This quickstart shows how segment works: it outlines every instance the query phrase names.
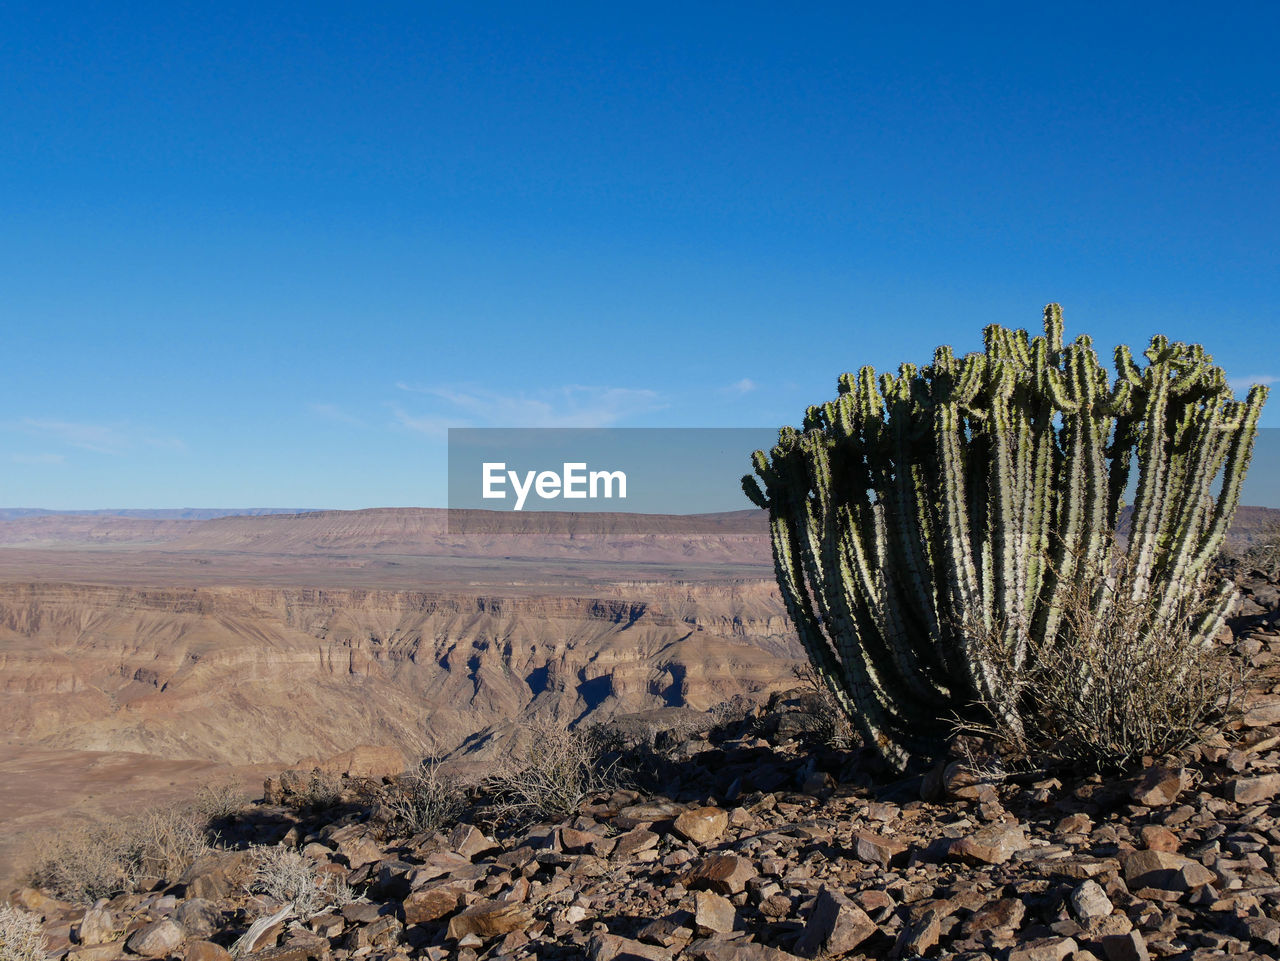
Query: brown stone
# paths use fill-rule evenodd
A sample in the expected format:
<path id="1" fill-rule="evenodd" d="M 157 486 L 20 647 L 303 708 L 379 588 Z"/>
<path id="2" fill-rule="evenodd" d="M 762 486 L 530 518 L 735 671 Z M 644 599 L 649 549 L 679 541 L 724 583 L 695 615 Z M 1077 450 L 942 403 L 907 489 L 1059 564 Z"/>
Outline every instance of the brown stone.
<path id="1" fill-rule="evenodd" d="M 886 837 L 855 829 L 853 833 L 854 851 L 857 858 L 865 863 L 888 867 L 897 861 L 901 861 L 907 850 L 907 845 Z"/>
<path id="2" fill-rule="evenodd" d="M 1280 725 L 1280 697 L 1260 698 L 1254 702 L 1241 718 L 1241 723 L 1247 728 Z"/>
<path id="3" fill-rule="evenodd" d="M 1280 923 L 1271 917 L 1244 917 L 1239 920 L 1241 932 L 1253 940 L 1275 947 L 1280 946 Z"/>
<path id="4" fill-rule="evenodd" d="M 434 887 L 413 891 L 402 902 L 405 924 L 419 924 L 438 920 L 452 914 L 461 904 L 460 892 L 450 887 Z"/>
<path id="5" fill-rule="evenodd" d="M 85 911 L 77 931 L 77 939 L 81 945 L 97 945 L 112 941 L 119 930 L 109 910 L 101 907 L 91 907 Z"/>
<path id="6" fill-rule="evenodd" d="M 214 850 L 196 859 L 178 881 L 185 886 L 187 896 L 217 901 L 226 898 L 234 891 L 238 890 L 252 869 L 252 855 L 246 851 L 220 851 Z"/>
<path id="7" fill-rule="evenodd" d="M 1108 961 L 1149 961 L 1150 956 L 1144 937 L 1137 931 L 1131 931 L 1125 934 L 1107 936 L 1102 938 L 1102 946 Z"/>
<path id="8" fill-rule="evenodd" d="M 797 956 L 788 952 L 762 944 L 740 940 L 730 941 L 708 939 L 692 942 L 682 956 L 697 961 L 797 961 Z"/>
<path id="9" fill-rule="evenodd" d="M 728 820 L 727 812 L 715 807 L 707 806 L 683 812 L 674 820 L 674 829 L 678 835 L 697 844 L 706 844 L 718 839 L 726 829 Z"/>
<path id="10" fill-rule="evenodd" d="M 1245 805 L 1251 805 L 1270 800 L 1280 793 L 1280 774 L 1269 774 L 1257 777 L 1237 779 L 1230 782 L 1227 787 L 1229 797 L 1238 804 Z"/>
<path id="11" fill-rule="evenodd" d="M 133 953 L 149 957 L 158 957 L 167 955 L 182 944 L 186 936 L 180 925 L 169 919 L 164 919 L 146 925 L 131 934 L 126 943 L 127 949 Z"/>
<path id="12" fill-rule="evenodd" d="M 944 909 L 930 908 L 921 912 L 901 930 L 894 948 L 894 956 L 917 956 L 925 954 L 937 944 L 941 931 L 941 922 L 946 916 Z"/>
<path id="13" fill-rule="evenodd" d="M 587 956 L 590 961 L 669 961 L 672 952 L 664 948 L 606 933 L 601 933 L 593 936 L 587 946 Z"/>
<path id="14" fill-rule="evenodd" d="M 610 853 L 615 845 L 615 841 L 590 832 L 577 830 L 569 827 L 561 827 L 560 832 L 560 841 L 562 849 L 569 853 L 589 853 L 604 857 Z"/>
<path id="15" fill-rule="evenodd" d="M 976 800 L 984 793 L 983 788 L 990 788 L 990 779 L 980 770 L 961 760 L 956 760 L 947 765 L 942 774 L 941 785 L 944 793 L 949 797 L 962 800 Z"/>
<path id="16" fill-rule="evenodd" d="M 406 771 L 409 766 L 404 755 L 398 748 L 388 745 L 361 745 L 320 762 L 315 766 L 326 773 L 351 777 L 379 779 L 400 774 Z"/>
<path id="17" fill-rule="evenodd" d="M 495 841 L 485 835 L 471 824 L 458 824 L 451 833 L 449 839 L 449 846 L 454 852 L 463 857 L 471 859 L 500 850 L 501 846 Z"/>
<path id="18" fill-rule="evenodd" d="M 1133 891 L 1150 888 L 1173 892 L 1187 892 L 1212 882 L 1215 876 L 1210 870 L 1194 860 L 1170 852 L 1143 850 L 1129 855 L 1124 862 L 1124 872 L 1126 884 Z"/>
<path id="19" fill-rule="evenodd" d="M 1011 949 L 1008 955 L 1008 961 L 1061 961 L 1073 955 L 1078 956 L 1079 944 L 1071 937 L 1047 937 L 1027 941 Z"/>
<path id="20" fill-rule="evenodd" d="M 1004 898 L 995 901 L 976 911 L 962 926 L 961 931 L 968 936 L 978 935 L 985 931 L 1015 933 L 1021 925 L 1026 911 L 1025 904 L 1018 898 Z"/>
<path id="21" fill-rule="evenodd" d="M 692 890 L 706 889 L 722 895 L 734 895 L 744 890 L 748 881 L 757 876 L 757 871 L 749 860 L 733 854 L 716 854 L 702 859 L 694 864 L 686 874 L 684 880 L 685 886 Z"/>
<path id="22" fill-rule="evenodd" d="M 184 948 L 184 961 L 231 961 L 231 955 L 226 949 L 215 943 L 203 940 L 195 940 L 187 943 Z"/>
<path id="23" fill-rule="evenodd" d="M 709 891 L 698 891 L 695 895 L 694 923 L 699 932 L 724 934 L 735 930 L 736 920 L 736 909 L 732 903 L 719 895 Z"/>
<path id="24" fill-rule="evenodd" d="M 1148 807 L 1162 807 L 1171 804 L 1186 786 L 1186 774 L 1182 768 L 1169 768 L 1157 765 L 1147 769 L 1130 791 L 1130 797 L 1135 803 Z"/>
<path id="25" fill-rule="evenodd" d="M 367 901 L 355 901 L 343 905 L 340 909 L 341 916 L 349 922 L 366 924 L 374 921 L 381 915 L 381 905 Z"/>
<path id="26" fill-rule="evenodd" d="M 1086 924 L 1096 919 L 1106 917 L 1113 912 L 1114 906 L 1102 888 L 1096 881 L 1086 880 L 1073 890 L 1070 896 L 1070 903 L 1073 911 L 1079 920 Z"/>
<path id="27" fill-rule="evenodd" d="M 471 933 L 483 938 L 493 938 L 518 930 L 522 930 L 530 924 L 531 916 L 524 905 L 495 901 L 483 901 L 470 906 L 449 921 L 447 937 L 457 940 Z"/>
<path id="28" fill-rule="evenodd" d="M 972 834 L 952 841 L 948 849 L 949 856 L 954 859 L 972 863 L 1003 864 L 1017 851 L 1023 850 L 1028 846 L 1025 833 L 1021 825 L 994 824 L 980 829 Z"/>
<path id="29" fill-rule="evenodd" d="M 616 859 L 625 860 L 642 851 L 651 849 L 657 846 L 659 839 L 657 834 L 644 828 L 635 828 L 617 838 L 611 856 Z"/>
<path id="30" fill-rule="evenodd" d="M 1143 847 L 1149 850 L 1169 852 L 1176 852 L 1180 846 L 1178 836 L 1167 828 L 1159 825 L 1145 825 L 1141 831 Z"/>
<path id="31" fill-rule="evenodd" d="M 872 915 L 879 913 L 886 915 L 894 909 L 897 903 L 891 895 L 884 891 L 873 889 L 864 889 L 851 895 L 851 899 L 861 908 Z"/>
<path id="32" fill-rule="evenodd" d="M 207 899 L 193 898 L 179 904 L 173 918 L 179 923 L 187 937 L 202 939 L 211 936 L 221 926 L 222 914 L 217 904 Z"/>
<path id="33" fill-rule="evenodd" d="M 1093 824 L 1092 819 L 1085 813 L 1075 813 L 1062 818 L 1054 828 L 1055 833 L 1062 834 L 1080 834 L 1087 833 L 1092 830 Z"/>
<path id="34" fill-rule="evenodd" d="M 114 961 L 125 956 L 125 942 L 122 940 L 108 943 L 72 947 L 67 953 L 66 958 L 70 961 Z"/>
<path id="35" fill-rule="evenodd" d="M 815 957 L 821 955 L 841 955 L 853 950 L 875 931 L 877 926 L 863 910 L 842 894 L 825 886 L 819 892 L 796 946 L 796 951 L 807 957 Z"/>

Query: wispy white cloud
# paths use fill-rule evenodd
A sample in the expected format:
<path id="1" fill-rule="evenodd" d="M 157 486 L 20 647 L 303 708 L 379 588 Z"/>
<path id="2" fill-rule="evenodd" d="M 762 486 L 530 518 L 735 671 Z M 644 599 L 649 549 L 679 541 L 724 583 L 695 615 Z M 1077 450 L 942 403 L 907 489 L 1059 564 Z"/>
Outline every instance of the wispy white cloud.
<path id="1" fill-rule="evenodd" d="M 365 422 L 360 418 L 345 411 L 335 404 L 329 403 L 312 403 L 307 406 L 311 412 L 325 419 L 338 423 L 361 427 L 365 426 Z"/>
<path id="2" fill-rule="evenodd" d="M 1280 382 L 1280 376 L 1274 375 L 1255 375 L 1228 379 L 1228 383 L 1230 388 L 1234 391 L 1246 391 L 1252 386 L 1257 384 L 1264 385 L 1270 385 Z"/>
<path id="3" fill-rule="evenodd" d="M 10 463 L 35 466 L 42 465 L 57 465 L 65 463 L 66 459 L 64 455 L 53 453 L 44 453 L 30 454 L 16 453 L 9 456 Z"/>
<path id="4" fill-rule="evenodd" d="M 445 436 L 449 427 L 454 426 L 464 426 L 455 418 L 432 415 L 416 415 L 408 413 L 400 405 L 392 403 L 390 407 L 397 423 L 409 430 L 434 436 Z"/>
<path id="5" fill-rule="evenodd" d="M 759 385 L 754 380 L 745 377 L 721 389 L 721 393 L 740 395 L 744 395 L 757 389 Z"/>
<path id="6" fill-rule="evenodd" d="M 445 410 L 421 415 L 409 415 L 393 404 L 397 417 L 404 426 L 430 433 L 439 433 L 449 426 L 573 427 L 608 427 L 634 416 L 662 409 L 665 405 L 655 390 L 577 385 L 544 390 L 503 392 L 478 387 L 427 387 L 398 383 L 396 388 L 409 393 L 429 396 L 443 403 Z"/>
<path id="7" fill-rule="evenodd" d="M 51 418 L 28 418 L 4 426 L 45 440 L 100 454 L 120 455 L 141 447 L 158 447 L 178 450 L 186 448 L 179 438 L 158 436 L 145 429 L 126 424 L 103 424 L 69 421 Z"/>

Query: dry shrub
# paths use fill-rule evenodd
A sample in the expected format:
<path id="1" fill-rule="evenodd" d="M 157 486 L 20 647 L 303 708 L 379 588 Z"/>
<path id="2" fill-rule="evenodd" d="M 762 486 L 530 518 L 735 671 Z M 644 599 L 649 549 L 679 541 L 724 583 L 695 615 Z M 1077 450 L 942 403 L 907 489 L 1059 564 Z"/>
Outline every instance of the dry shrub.
<path id="1" fill-rule="evenodd" d="M 317 767 L 312 770 L 304 787 L 290 799 L 290 803 L 299 808 L 315 811 L 322 811 L 336 806 L 342 801 L 343 781 L 341 774 L 325 771 Z"/>
<path id="2" fill-rule="evenodd" d="M 281 906 L 288 906 L 293 914 L 305 921 L 333 906 L 340 906 L 356 900 L 354 892 L 344 879 L 328 874 L 321 875 L 312 859 L 291 848 L 279 846 L 255 848 L 255 870 L 250 886 L 251 891 L 262 893 Z"/>
<path id="3" fill-rule="evenodd" d="M 848 750 L 858 743 L 859 739 L 848 716 L 839 704 L 827 683 L 822 680 L 810 661 L 793 666 L 793 676 L 805 686 L 819 701 L 822 709 L 810 715 L 818 722 L 813 734 L 820 744 L 834 750 Z"/>
<path id="4" fill-rule="evenodd" d="M 198 792 L 193 808 L 210 823 L 227 820 L 242 812 L 251 802 L 243 789 L 233 783 L 227 782 L 207 785 Z"/>
<path id="5" fill-rule="evenodd" d="M 154 880 L 175 881 L 194 860 L 209 849 L 208 818 L 189 807 L 156 808 L 131 818 L 108 818 L 76 827 L 64 828 L 42 840 L 37 861 L 31 873 L 32 882 L 66 900 L 89 903 L 99 898 L 134 889 L 142 882 Z"/>
<path id="6" fill-rule="evenodd" d="M 589 796 L 619 787 L 620 777 L 617 758 L 607 756 L 607 748 L 591 729 L 568 729 L 546 720 L 533 722 L 523 730 L 513 750 L 500 763 L 499 770 L 484 782 L 483 787 L 494 800 L 496 812 L 501 816 L 519 821 L 562 818 L 576 812 Z"/>
<path id="7" fill-rule="evenodd" d="M 124 819 L 112 818 L 93 823 L 67 827 L 39 839 L 37 859 L 29 877 L 33 885 L 47 890 L 63 900 L 88 903 L 132 888 L 136 882 L 136 868 L 131 862 L 128 834 Z"/>
<path id="8" fill-rule="evenodd" d="M 677 755 L 686 741 L 707 729 L 706 718 L 696 718 L 681 715 L 672 720 L 664 717 L 626 732 L 610 721 L 592 723 L 576 733 L 589 744 L 597 759 L 597 765 L 609 771 L 611 783 L 640 789 L 647 792 L 660 792 L 668 785 L 679 762 Z"/>
<path id="9" fill-rule="evenodd" d="M 464 808 L 466 796 L 464 787 L 458 780 L 442 771 L 439 760 L 433 756 L 422 761 L 418 768 L 401 776 L 389 787 L 384 804 L 390 816 L 390 830 L 406 835 L 437 831 L 454 824 Z"/>
<path id="10" fill-rule="evenodd" d="M 48 947 L 39 916 L 7 903 L 0 903 L 0 961 L 42 961 L 47 957 Z"/>
<path id="11" fill-rule="evenodd" d="M 1232 574 L 1245 574 L 1255 571 L 1272 580 L 1280 576 L 1280 524 L 1273 524 L 1243 546 L 1225 546 L 1220 554 L 1220 563 Z"/>
<path id="12" fill-rule="evenodd" d="M 153 810 L 145 813 L 135 820 L 134 841 L 138 867 L 138 878 L 148 880 L 177 880 L 193 862 L 211 848 L 207 831 L 209 819 L 200 812 L 187 808 L 173 807 Z"/>
<path id="13" fill-rule="evenodd" d="M 999 718 L 992 727 L 968 725 L 971 730 L 994 736 L 1014 763 L 1095 771 L 1116 770 L 1131 766 L 1144 757 L 1172 754 L 1213 734 L 1236 711 L 1244 680 L 1238 667 L 1211 640 L 1200 641 L 1195 627 L 1209 603 L 1205 583 L 1189 585 L 1168 617 L 1155 618 L 1148 595 L 1134 589 L 1135 574 L 1123 554 L 1109 577 L 1090 581 L 1082 578 L 1066 597 L 1063 630 L 1054 645 L 1031 636 L 1024 661 L 1015 667 L 1000 646 L 998 630 L 972 631 L 1001 676 L 1002 704 L 987 705 L 988 713 Z"/>

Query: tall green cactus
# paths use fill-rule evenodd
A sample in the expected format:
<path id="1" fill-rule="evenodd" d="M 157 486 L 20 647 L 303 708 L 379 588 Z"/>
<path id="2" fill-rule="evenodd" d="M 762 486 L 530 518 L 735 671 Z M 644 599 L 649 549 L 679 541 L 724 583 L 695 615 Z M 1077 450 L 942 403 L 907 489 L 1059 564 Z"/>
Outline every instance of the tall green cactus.
<path id="1" fill-rule="evenodd" d="M 1115 351 L 1115 380 L 1111 383 L 1086 335 L 1064 347 L 1061 309 L 1046 307 L 1043 337 L 992 325 L 985 330 L 985 351 L 958 358 L 944 345 L 924 369 L 908 364 L 878 378 L 871 367 L 840 377 L 837 399 L 807 410 L 802 430 L 783 428 L 771 453 L 754 453 L 755 475 L 742 478 L 747 497 L 769 511 L 776 573 L 787 611 L 813 664 L 867 739 L 900 770 L 937 753 L 952 720 L 981 704 L 1015 727 L 1020 722 L 1016 698 L 1002 684 L 988 639 L 997 636 L 1001 663 L 1021 666 L 1038 644 L 1052 644 L 1068 629 L 1063 605 L 1080 584 L 1104 583 L 1120 549 L 1132 566 L 1127 588 L 1151 611 L 1151 630 L 1174 615 L 1180 598 L 1210 578 L 1210 565 L 1235 511 L 1267 389 L 1256 385 L 1243 403 L 1235 400 L 1223 373 L 1201 347 L 1154 337 L 1141 367 L 1124 346 Z M 1232 584 L 1223 581 L 1194 628 L 1201 643 L 1216 634 L 1236 597 Z M 1134 462 L 1139 468 L 1128 538 L 1115 538 Z M 1094 604 L 1107 604 L 1108 592 L 1098 590 Z"/>

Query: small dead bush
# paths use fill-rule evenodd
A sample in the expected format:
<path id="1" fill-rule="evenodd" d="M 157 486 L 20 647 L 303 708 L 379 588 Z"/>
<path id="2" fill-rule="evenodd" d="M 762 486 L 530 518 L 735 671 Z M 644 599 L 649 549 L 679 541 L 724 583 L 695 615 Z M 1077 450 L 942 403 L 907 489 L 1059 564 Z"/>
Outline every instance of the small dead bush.
<path id="1" fill-rule="evenodd" d="M 209 819 L 201 812 L 187 808 L 173 807 L 153 810 L 145 813 L 135 820 L 132 834 L 137 867 L 137 878 L 141 880 L 177 880 L 195 860 L 210 849 L 207 831 Z"/>
<path id="2" fill-rule="evenodd" d="M 574 813 L 590 795 L 617 789 L 621 779 L 617 760 L 591 729 L 570 730 L 549 721 L 536 721 L 524 730 L 511 753 L 500 762 L 499 770 L 484 781 L 483 788 L 494 800 L 499 816 L 519 821 L 564 817 Z"/>
<path id="3" fill-rule="evenodd" d="M 30 876 L 33 885 L 51 892 L 60 899 L 76 902 L 88 903 L 132 888 L 136 882 L 136 866 L 131 861 L 127 827 L 122 819 L 108 819 L 96 823 L 69 826 L 37 840 L 38 856 Z"/>
<path id="4" fill-rule="evenodd" d="M 678 764 L 675 757 L 677 747 L 690 736 L 691 726 L 686 718 L 670 721 L 665 719 L 625 732 L 609 722 L 595 723 L 577 733 L 590 743 L 598 764 L 611 771 L 614 783 L 650 792 L 659 792 L 669 783 Z"/>
<path id="5" fill-rule="evenodd" d="M 193 808 L 210 823 L 228 820 L 243 811 L 249 805 L 249 799 L 244 790 L 231 782 L 206 785 L 198 792 Z"/>
<path id="6" fill-rule="evenodd" d="M 849 718 L 840 706 L 829 686 L 825 683 L 809 661 L 793 666 L 793 676 L 817 699 L 822 708 L 811 715 L 817 723 L 812 735 L 822 746 L 835 750 L 849 750 L 860 742 Z"/>
<path id="7" fill-rule="evenodd" d="M 308 777 L 305 787 L 291 799 L 291 803 L 298 808 L 316 811 L 326 810 L 339 804 L 342 800 L 343 782 L 341 775 L 314 768 Z"/>
<path id="8" fill-rule="evenodd" d="M 440 830 L 454 824 L 465 806 L 466 798 L 464 787 L 453 777 L 443 771 L 437 758 L 431 757 L 424 760 L 418 768 L 399 777 L 389 788 L 384 803 L 390 815 L 389 829 L 401 835 L 409 835 Z"/>
<path id="9" fill-rule="evenodd" d="M 1179 598 L 1171 617 L 1154 618 L 1149 597 L 1133 590 L 1134 576 L 1128 564 L 1120 563 L 1107 578 L 1079 584 L 1066 598 L 1064 617 L 1066 628 L 1052 646 L 1032 637 L 1023 663 L 1012 665 L 999 644 L 1000 631 L 971 631 L 998 669 L 1006 699 L 987 710 L 998 719 L 993 726 L 970 727 L 980 733 L 994 736 L 1012 762 L 1025 766 L 1109 772 L 1131 766 L 1145 756 L 1160 756 L 1178 752 L 1214 733 L 1237 709 L 1244 682 L 1240 670 L 1212 642 L 1198 643 L 1196 626 L 1209 601 L 1204 585 L 1193 585 Z"/>
<path id="10" fill-rule="evenodd" d="M 1274 524 L 1260 533 L 1244 546 L 1225 548 L 1220 556 L 1220 563 L 1233 575 L 1249 573 L 1255 571 L 1272 580 L 1280 577 L 1280 524 Z"/>
<path id="11" fill-rule="evenodd" d="M 345 880 L 329 874 L 321 875 L 312 859 L 294 849 L 279 846 L 255 848 L 255 871 L 249 887 L 252 892 L 264 894 L 279 905 L 289 907 L 292 914 L 305 921 L 331 907 L 350 903 L 356 899 L 355 893 Z"/>
<path id="12" fill-rule="evenodd" d="M 40 916 L 6 903 L 0 903 L 0 961 L 44 961 L 48 953 L 48 945 L 44 936 Z"/>
<path id="13" fill-rule="evenodd" d="M 131 818 L 106 818 L 96 822 L 62 829 L 41 841 L 38 858 L 31 874 L 32 882 L 66 900 L 85 903 L 137 887 L 141 882 L 150 880 L 175 881 L 194 860 L 209 849 L 208 818 L 196 810 L 182 807 L 153 809 Z"/>

